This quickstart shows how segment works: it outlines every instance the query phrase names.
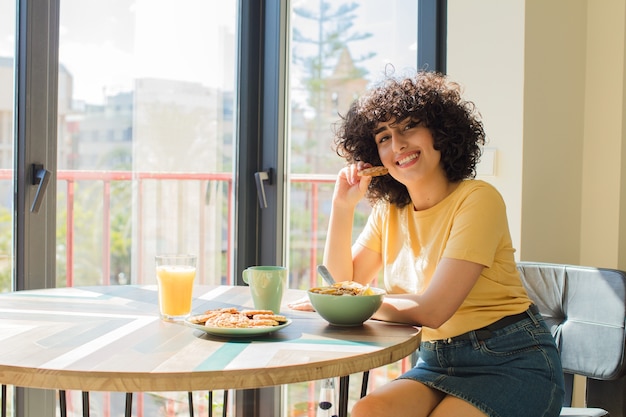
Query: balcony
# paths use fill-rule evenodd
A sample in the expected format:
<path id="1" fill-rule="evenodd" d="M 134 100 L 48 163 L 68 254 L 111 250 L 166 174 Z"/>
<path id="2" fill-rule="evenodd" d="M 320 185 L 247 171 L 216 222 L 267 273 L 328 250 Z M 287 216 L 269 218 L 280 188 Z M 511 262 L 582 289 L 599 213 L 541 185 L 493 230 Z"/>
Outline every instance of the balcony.
<path id="1" fill-rule="evenodd" d="M 57 172 L 57 286 L 94 285 L 116 285 L 130 283 L 154 283 L 150 253 L 155 247 L 145 235 L 155 232 L 152 227 L 171 212 L 156 203 L 165 195 L 184 196 L 184 208 L 175 210 L 175 223 L 182 223 L 191 216 L 198 232 L 192 236 L 201 253 L 211 253 L 207 248 L 208 242 L 219 242 L 218 247 L 211 251 L 218 254 L 218 259 L 204 261 L 204 267 L 197 277 L 199 284 L 235 284 L 230 260 L 234 249 L 233 237 L 233 176 L 229 173 L 169 173 L 118 171 L 90 171 L 62 170 Z M 297 263 L 297 277 L 291 276 L 291 287 L 305 288 L 320 284 L 315 267 L 320 260 L 326 226 L 327 214 L 321 205 L 329 201 L 335 180 L 335 175 L 292 174 L 289 179 L 293 191 L 292 211 L 297 210 L 297 216 L 291 216 L 293 228 L 299 228 L 298 236 L 289 238 L 290 259 Z M 319 383 L 310 382 L 285 387 L 290 416 L 315 416 Z M 169 394 L 145 393 L 137 397 L 137 416 L 147 415 L 154 402 L 162 404 L 168 416 L 188 415 L 186 394 L 173 393 Z M 410 367 L 407 359 L 396 364 L 371 371 L 370 385 L 382 383 Z M 116 394 L 100 393 L 97 401 L 105 416 L 110 415 L 115 406 L 123 402 Z M 80 411 L 81 393 L 71 391 L 68 395 L 68 410 Z M 149 226 L 141 215 L 146 207 L 158 208 L 153 225 Z M 123 280 L 118 270 L 127 259 L 132 268 Z M 13 170 L 0 170 L 0 180 L 12 181 Z M 219 239 L 207 239 L 205 234 L 215 234 L 210 225 L 220 225 Z M 83 275 L 86 271 L 96 277 L 95 281 L 85 282 Z M 354 379 L 352 398 L 357 398 L 358 378 Z M 217 269 L 222 271 L 218 280 L 207 271 Z M 200 393 L 194 404 L 202 404 L 206 393 Z M 128 250 L 120 260 L 120 246 Z M 131 232 L 126 229 L 136 219 Z M 182 231 L 178 239 L 186 239 Z M 147 262 L 137 261 L 149 257 Z M 120 197 L 130 197 L 121 202 Z M 166 235 L 171 229 L 163 229 Z M 368 208 L 364 208 L 363 219 Z M 88 249 L 85 242 L 91 242 Z M 175 229 L 185 229 L 179 225 Z"/>

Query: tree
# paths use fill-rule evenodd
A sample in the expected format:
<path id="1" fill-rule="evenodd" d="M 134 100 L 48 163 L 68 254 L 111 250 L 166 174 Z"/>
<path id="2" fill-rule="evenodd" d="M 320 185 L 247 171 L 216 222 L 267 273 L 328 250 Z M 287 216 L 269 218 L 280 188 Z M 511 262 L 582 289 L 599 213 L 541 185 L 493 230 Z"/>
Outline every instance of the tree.
<path id="1" fill-rule="evenodd" d="M 0 207 L 0 293 L 4 292 L 8 292 L 12 290 L 12 260 L 11 256 L 13 240 L 12 217 L 13 213 L 5 207 Z"/>
<path id="2" fill-rule="evenodd" d="M 299 20 L 293 26 L 293 72 L 301 83 L 306 102 L 294 100 L 292 106 L 291 156 L 292 160 L 292 172 L 323 173 L 336 173 L 345 162 L 331 151 L 332 133 L 329 128 L 338 118 L 338 112 L 346 111 L 354 96 L 365 88 L 367 70 L 357 64 L 373 57 L 376 53 L 369 53 L 354 59 L 349 52 L 351 44 L 367 40 L 373 35 L 353 30 L 359 4 L 355 2 L 341 3 L 319 0 L 319 6 L 315 11 L 299 6 L 292 11 Z M 317 227 L 313 227 L 311 210 L 314 202 L 303 196 L 311 194 L 311 190 L 306 191 L 307 186 L 292 185 L 292 195 L 302 195 L 302 207 L 297 207 L 295 203 L 299 198 L 292 198 L 290 221 L 290 270 L 292 282 L 302 287 L 309 286 L 307 273 L 312 273 L 310 268 L 311 241 L 323 243 L 329 215 L 323 207 L 317 215 Z M 331 199 L 333 185 L 321 188 L 315 195 L 321 200 Z M 323 250 L 321 246 L 317 251 L 317 262 L 321 261 Z"/>
<path id="3" fill-rule="evenodd" d="M 317 38 L 305 36 L 298 27 L 294 27 L 293 32 L 294 51 L 293 56 L 294 64 L 299 65 L 305 75 L 302 79 L 305 89 L 308 93 L 308 104 L 316 112 L 324 114 L 324 109 L 327 101 L 324 96 L 325 90 L 325 78 L 331 74 L 342 50 L 348 49 L 351 43 L 365 40 L 371 37 L 372 33 L 361 33 L 352 31 L 353 21 L 357 16 L 354 12 L 360 5 L 355 2 L 340 4 L 334 10 L 329 1 L 320 0 L 318 10 L 310 10 L 303 7 L 294 8 L 295 15 L 310 22 L 317 27 Z M 355 79 L 364 77 L 368 72 L 363 68 L 355 67 L 351 77 Z M 371 52 L 352 61 L 358 63 L 373 57 L 375 53 Z M 308 55 L 306 51 L 311 51 Z"/>

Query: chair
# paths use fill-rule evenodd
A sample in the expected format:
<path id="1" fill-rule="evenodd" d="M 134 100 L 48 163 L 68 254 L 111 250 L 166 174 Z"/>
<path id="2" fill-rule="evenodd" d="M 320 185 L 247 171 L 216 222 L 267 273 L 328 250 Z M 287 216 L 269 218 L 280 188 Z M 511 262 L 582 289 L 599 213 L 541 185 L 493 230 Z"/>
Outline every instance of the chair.
<path id="1" fill-rule="evenodd" d="M 561 416 L 593 417 L 597 416 L 626 417 L 626 405 L 624 394 L 626 386 L 625 331 L 626 309 L 626 273 L 618 270 L 559 264 L 520 262 L 518 266 L 524 284 L 531 298 L 538 307 L 557 342 L 561 356 L 566 384 L 566 397 Z M 586 376 L 585 408 L 571 408 L 573 374 Z"/>

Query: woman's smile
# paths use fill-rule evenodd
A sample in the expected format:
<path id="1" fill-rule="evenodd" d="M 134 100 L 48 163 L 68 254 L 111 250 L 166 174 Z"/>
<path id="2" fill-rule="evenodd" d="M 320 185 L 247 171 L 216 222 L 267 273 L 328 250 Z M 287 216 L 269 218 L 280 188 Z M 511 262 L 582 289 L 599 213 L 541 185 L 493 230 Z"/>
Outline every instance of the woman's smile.
<path id="1" fill-rule="evenodd" d="M 397 166 L 402 167 L 408 166 L 410 163 L 415 161 L 419 158 L 420 154 L 420 152 L 415 152 L 408 155 L 404 156 L 400 159 L 398 159 L 395 163 Z"/>

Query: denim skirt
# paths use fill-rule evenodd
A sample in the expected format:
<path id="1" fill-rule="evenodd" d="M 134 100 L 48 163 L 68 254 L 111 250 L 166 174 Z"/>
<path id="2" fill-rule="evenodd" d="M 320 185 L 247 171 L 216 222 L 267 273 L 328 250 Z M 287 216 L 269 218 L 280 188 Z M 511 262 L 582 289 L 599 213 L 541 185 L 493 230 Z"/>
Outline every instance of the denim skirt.
<path id="1" fill-rule="evenodd" d="M 528 317 L 493 332 L 490 336 L 480 341 L 475 332 L 470 332 L 467 340 L 444 340 L 421 342 L 418 361 L 415 367 L 399 377 L 399 379 L 411 379 L 422 383 L 430 387 L 469 402 L 490 417 L 558 417 L 563 404 L 564 394 L 563 374 L 559 355 L 554 339 L 539 313 L 529 313 Z"/>

